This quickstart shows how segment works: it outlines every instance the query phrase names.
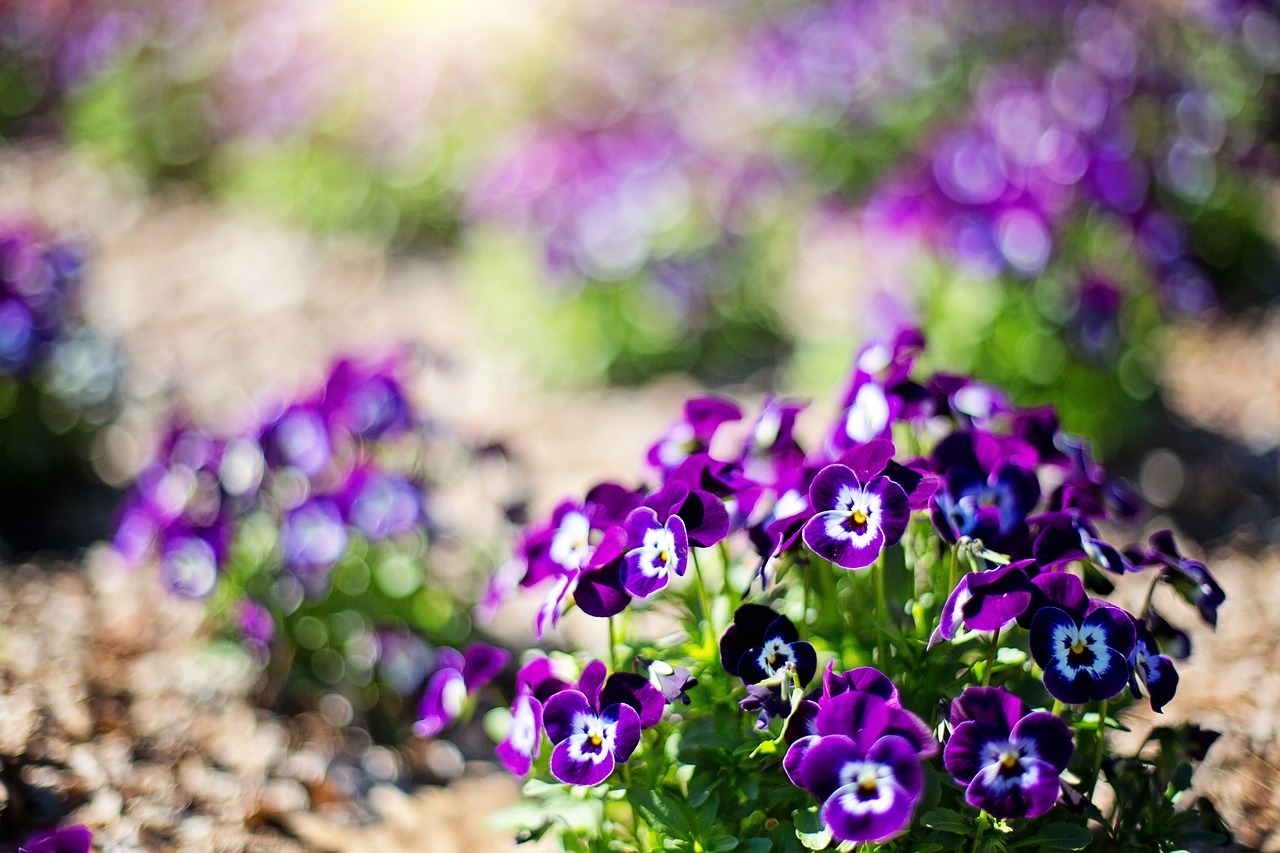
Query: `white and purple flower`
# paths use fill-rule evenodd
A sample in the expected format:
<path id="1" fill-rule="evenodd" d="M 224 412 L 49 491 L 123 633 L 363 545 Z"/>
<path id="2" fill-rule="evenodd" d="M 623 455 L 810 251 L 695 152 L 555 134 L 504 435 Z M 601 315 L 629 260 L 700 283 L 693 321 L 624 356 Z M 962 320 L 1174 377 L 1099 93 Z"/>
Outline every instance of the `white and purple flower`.
<path id="1" fill-rule="evenodd" d="M 452 649 L 442 649 L 438 652 L 436 673 L 431 676 L 419 706 L 418 719 L 413 725 L 413 732 L 420 737 L 433 737 L 462 715 L 468 699 L 488 684 L 508 663 L 510 656 L 506 651 L 483 643 L 476 643 L 468 647 L 461 654 Z"/>
<path id="2" fill-rule="evenodd" d="M 850 691 L 835 696 L 824 702 L 813 725 L 818 734 L 801 738 L 791 745 L 784 759 L 784 768 L 793 784 L 809 792 L 823 804 L 820 816 L 838 840 L 857 842 L 878 842 L 887 840 L 906 828 L 923 791 L 924 776 L 921 759 L 937 752 L 937 742 L 929 741 L 925 751 L 899 732 L 903 729 L 915 730 L 926 725 L 917 719 L 905 724 L 903 718 L 915 716 L 871 692 Z"/>
<path id="3" fill-rule="evenodd" d="M 1130 679 L 1129 657 L 1135 645 L 1135 627 L 1129 615 L 1115 606 L 1093 603 L 1095 607 L 1086 614 L 1072 613 L 1055 606 L 1040 606 L 1031 621 L 1030 648 L 1034 659 L 1044 672 L 1045 688 L 1057 699 L 1068 704 L 1083 704 L 1088 701 L 1109 699 L 1122 691 Z"/>
<path id="4" fill-rule="evenodd" d="M 864 485 L 852 469 L 843 464 L 833 464 L 820 471 L 810 487 L 810 502 L 816 514 L 805 524 L 802 534 L 805 544 L 815 553 L 833 563 L 848 569 L 864 568 L 874 563 L 883 547 L 897 543 L 905 530 L 910 514 L 910 502 L 902 487 L 886 476 L 875 477 Z"/>
<path id="5" fill-rule="evenodd" d="M 648 597 L 666 587 L 672 573 L 682 577 L 687 569 L 689 545 L 685 524 L 679 515 L 672 514 L 663 521 L 652 508 L 642 506 L 632 511 L 625 521 L 628 550 L 624 555 L 621 576 L 623 588 L 633 596 Z"/>
<path id="6" fill-rule="evenodd" d="M 775 716 L 785 715 L 791 709 L 787 699 L 792 683 L 792 673 L 801 688 L 808 684 L 816 673 L 817 665 L 816 652 L 811 644 L 801 641 L 793 622 L 764 605 L 744 604 L 735 612 L 734 621 L 721 638 L 719 646 L 722 666 L 728 674 L 740 677 L 748 689 L 748 697 L 741 704 L 744 710 L 759 712 L 758 727 L 764 727 Z"/>
<path id="7" fill-rule="evenodd" d="M 944 751 L 944 764 L 949 773 L 966 788 L 966 801 L 971 805 L 1001 819 L 1038 817 L 1052 808 L 1060 794 L 1060 774 L 1066 769 L 1074 750 L 1070 729 L 1060 717 L 1046 712 L 1030 712 L 1019 698 L 1005 689 L 996 687 L 969 687 L 952 702 L 950 720 L 953 731 Z"/>

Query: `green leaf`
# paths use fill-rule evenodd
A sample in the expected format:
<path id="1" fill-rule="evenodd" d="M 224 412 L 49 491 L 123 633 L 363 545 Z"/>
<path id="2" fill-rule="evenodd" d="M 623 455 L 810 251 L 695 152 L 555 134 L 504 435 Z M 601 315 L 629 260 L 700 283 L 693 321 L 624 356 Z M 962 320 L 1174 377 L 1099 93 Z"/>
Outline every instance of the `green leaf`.
<path id="1" fill-rule="evenodd" d="M 815 808 L 807 810 L 798 810 L 792 814 L 797 838 L 804 847 L 810 850 L 825 850 L 832 840 L 832 832 L 820 818 Z"/>
<path id="2" fill-rule="evenodd" d="M 772 847 L 772 841 L 767 838 L 753 838 L 742 841 L 738 848 L 743 853 L 769 853 Z"/>
<path id="3" fill-rule="evenodd" d="M 940 831 L 958 834 L 967 837 L 973 830 L 973 823 L 961 813 L 954 810 L 943 808 L 935 808 L 923 815 L 919 821 L 926 827 Z"/>
<path id="4" fill-rule="evenodd" d="M 663 834 L 671 835 L 690 841 L 692 834 L 690 822 L 677 803 L 671 799 L 655 791 L 641 788 L 627 788 L 627 796 L 632 806 L 646 822 Z"/>
<path id="5" fill-rule="evenodd" d="M 1043 827 L 1035 834 L 1018 842 L 1014 847 L 1023 847 L 1034 846 L 1038 849 L 1065 850 L 1083 850 L 1092 842 L 1093 837 L 1089 830 L 1081 826 L 1068 823 L 1055 823 Z"/>
<path id="6" fill-rule="evenodd" d="M 703 846 L 708 853 L 722 853 L 725 851 L 733 850 L 739 846 L 739 841 L 736 837 L 728 836 L 718 836 L 708 840 Z"/>

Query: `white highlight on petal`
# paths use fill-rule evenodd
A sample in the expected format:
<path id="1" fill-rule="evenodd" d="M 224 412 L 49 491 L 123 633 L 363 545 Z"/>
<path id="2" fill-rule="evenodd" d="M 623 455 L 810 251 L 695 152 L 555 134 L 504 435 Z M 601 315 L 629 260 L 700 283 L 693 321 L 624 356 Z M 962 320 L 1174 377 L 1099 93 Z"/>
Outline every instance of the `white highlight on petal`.
<path id="1" fill-rule="evenodd" d="M 538 736 L 535 717 L 531 703 L 527 694 L 520 694 L 514 704 L 512 722 L 507 738 L 512 747 L 523 754 L 533 756 L 538 743 Z"/>
<path id="2" fill-rule="evenodd" d="M 796 489 L 790 489 L 779 497 L 775 503 L 773 513 L 774 517 L 778 519 L 786 518 L 804 512 L 808 507 L 808 498 Z"/>
<path id="3" fill-rule="evenodd" d="M 549 558 L 571 571 L 580 570 L 590 557 L 594 549 L 590 543 L 590 523 L 586 515 L 580 512 L 574 511 L 566 514 L 555 532 L 549 551 Z"/>
<path id="4" fill-rule="evenodd" d="M 846 413 L 845 431 L 849 438 L 856 442 L 863 443 L 879 436 L 888 425 L 890 417 L 889 405 L 883 389 L 875 383 L 866 383 L 858 390 L 853 403 Z"/>
<path id="5" fill-rule="evenodd" d="M 673 426 L 662 439 L 658 447 L 658 459 L 665 468 L 675 468 L 693 453 L 697 448 L 696 435 L 692 426 L 682 422 Z"/>

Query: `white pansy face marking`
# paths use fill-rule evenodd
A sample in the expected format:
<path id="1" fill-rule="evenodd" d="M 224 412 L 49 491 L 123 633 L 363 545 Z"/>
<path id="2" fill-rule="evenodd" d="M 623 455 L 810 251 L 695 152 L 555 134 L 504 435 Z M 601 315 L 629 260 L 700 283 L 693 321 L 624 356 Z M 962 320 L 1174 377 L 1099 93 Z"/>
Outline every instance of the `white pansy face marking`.
<path id="1" fill-rule="evenodd" d="M 825 513 L 827 517 L 825 531 L 832 539 L 849 541 L 859 548 L 869 545 L 880 530 L 882 503 L 880 495 L 852 486 L 842 486 L 838 494 L 836 504 L 833 511 Z"/>
<path id="2" fill-rule="evenodd" d="M 676 559 L 676 546 L 674 534 L 665 527 L 660 528 L 651 528 L 645 531 L 643 542 L 640 547 L 641 551 L 639 565 L 640 569 L 646 576 L 655 577 L 666 573 L 671 565 Z"/>
<path id="3" fill-rule="evenodd" d="M 869 761 L 848 762 L 841 768 L 839 776 L 841 787 L 854 786 L 852 791 L 841 797 L 839 806 L 850 814 L 861 815 L 870 813 L 883 814 L 894 805 L 894 778 L 892 770 L 889 766 Z"/>
<path id="4" fill-rule="evenodd" d="M 1060 625 L 1054 628 L 1052 638 L 1052 665 L 1066 678 L 1074 680 L 1081 671 L 1095 679 L 1100 678 L 1106 668 L 1108 657 L 1105 631 L 1099 625 L 1087 625 L 1080 627 L 1073 625 Z"/>
<path id="5" fill-rule="evenodd" d="M 581 713 L 575 716 L 572 725 L 573 734 L 568 739 L 570 757 L 576 761 L 588 760 L 597 763 L 612 755 L 616 733 L 616 724 L 605 723 L 598 715 L 587 713 Z"/>
<path id="6" fill-rule="evenodd" d="M 789 644 L 779 638 L 772 638 L 765 643 L 758 658 L 757 662 L 767 675 L 771 676 L 790 665 L 794 666 L 796 662 L 795 656 Z"/>
<path id="7" fill-rule="evenodd" d="M 562 520 L 553 537 L 549 551 L 549 555 L 552 560 L 571 571 L 580 569 L 589 559 L 593 549 L 590 543 L 590 522 L 585 514 L 576 511 L 567 513 Z"/>
<path id="8" fill-rule="evenodd" d="M 983 746 L 981 775 L 984 784 L 988 789 L 997 794 L 1016 788 L 1031 788 L 1038 782 L 1041 772 L 1041 765 L 1037 760 L 1034 742 L 991 741 Z"/>
<path id="9" fill-rule="evenodd" d="M 864 443 L 880 435 L 888 425 L 890 416 L 889 404 L 882 388 L 874 383 L 866 383 L 859 389 L 846 417 L 845 430 L 849 438 L 858 443 Z"/>

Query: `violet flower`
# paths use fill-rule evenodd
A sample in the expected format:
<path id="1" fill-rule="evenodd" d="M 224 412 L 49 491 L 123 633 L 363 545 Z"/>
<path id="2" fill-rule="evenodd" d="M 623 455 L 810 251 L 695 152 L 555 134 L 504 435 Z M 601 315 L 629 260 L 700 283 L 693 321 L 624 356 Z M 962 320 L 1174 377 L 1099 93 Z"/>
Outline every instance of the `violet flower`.
<path id="1" fill-rule="evenodd" d="M 778 614 L 764 605 L 744 604 L 735 612 L 734 621 L 721 638 L 719 646 L 722 666 L 728 674 L 739 677 L 748 688 L 748 696 L 739 704 L 745 711 L 758 713 L 757 728 L 764 728 L 773 717 L 787 714 L 792 709 L 787 697 L 793 688 L 793 675 L 801 688 L 808 684 L 816 673 L 817 663 L 816 653 L 811 644 L 800 640 L 794 624 L 786 617 Z"/>
<path id="2" fill-rule="evenodd" d="M 1162 709 L 1174 696 L 1180 679 L 1170 657 L 1162 653 L 1153 633 L 1145 621 L 1136 621 L 1136 641 L 1129 659 L 1131 670 L 1129 688 L 1136 699 L 1143 698 L 1141 687 L 1146 688 L 1152 710 L 1157 713 L 1162 713 Z"/>
<path id="3" fill-rule="evenodd" d="M 1024 570 L 1029 561 L 1019 563 L 964 575 L 951 593 L 942 609 L 939 626 L 934 631 L 929 642 L 930 647 L 940 641 L 953 639 L 961 625 L 970 630 L 997 632 L 1020 616 L 1032 602 L 1033 587 Z"/>
<path id="4" fill-rule="evenodd" d="M 854 842 L 881 842 L 905 829 L 923 792 L 922 758 L 937 752 L 937 743 L 932 743 L 927 753 L 897 732 L 903 716 L 915 716 L 870 692 L 846 692 L 824 702 L 814 724 L 818 734 L 802 738 L 791 745 L 784 759 L 784 768 L 791 781 L 823 803 L 821 817 L 837 839 Z"/>
<path id="5" fill-rule="evenodd" d="M 1052 808 L 1060 794 L 1060 774 L 1067 768 L 1074 750 L 1070 729 L 1060 717 L 1046 712 L 1030 712 L 1017 696 L 1000 687 L 967 687 L 960 696 L 952 701 L 950 721 L 953 731 L 944 751 L 944 765 L 949 773 L 966 788 L 966 802 L 1000 819 L 1039 817 Z"/>
<path id="6" fill-rule="evenodd" d="M 902 488 L 887 477 L 876 477 L 864 485 L 854 471 L 844 465 L 834 464 L 825 468 L 815 477 L 810 489 L 810 502 L 816 514 L 803 527 L 803 539 L 809 548 L 824 559 L 848 569 L 864 568 L 874 563 L 883 547 L 895 544 L 905 531 L 910 514 L 909 500 Z"/>
<path id="7" fill-rule="evenodd" d="M 649 450 L 647 456 L 649 463 L 666 474 L 674 469 L 690 456 L 708 451 L 714 434 L 722 424 L 740 419 L 742 415 L 740 408 L 730 401 L 717 397 L 703 397 L 688 400 L 684 407 L 684 417 L 671 426 Z"/>
<path id="8" fill-rule="evenodd" d="M 625 521 L 628 550 L 625 554 L 621 576 L 623 588 L 634 596 L 649 597 L 667 586 L 672 572 L 683 577 L 688 565 L 689 542 L 684 522 L 679 515 L 672 514 L 663 521 L 652 508 L 642 506 L 632 511 Z"/>
<path id="9" fill-rule="evenodd" d="M 1044 672 L 1045 688 L 1057 699 L 1068 704 L 1083 704 L 1088 701 L 1109 699 L 1123 690 L 1130 678 L 1128 658 L 1133 650 L 1136 635 L 1133 620 L 1120 608 L 1096 602 L 1086 616 L 1080 612 L 1070 613 L 1056 606 L 1044 606 L 1037 611 L 1031 623 L 1030 648 L 1034 659 Z"/>
<path id="10" fill-rule="evenodd" d="M 627 761 L 639 742 L 643 716 L 631 702 L 644 703 L 638 697 L 640 692 L 613 680 L 618 674 L 605 681 L 605 665 L 595 660 L 584 669 L 577 689 L 565 689 L 551 697 L 545 702 L 543 719 L 549 738 L 554 745 L 551 760 L 551 774 L 561 782 L 578 785 L 594 785 L 607 779 L 616 765 Z M 643 685 L 656 694 L 659 717 L 664 703 L 662 697 L 647 682 Z"/>
<path id="11" fill-rule="evenodd" d="M 419 706 L 418 719 L 412 726 L 414 734 L 425 738 L 434 737 L 461 715 L 467 699 L 487 685 L 509 662 L 510 656 L 505 650 L 482 643 L 471 644 L 461 655 L 452 649 L 442 649 L 438 652 L 436 673 L 430 679 Z"/>

